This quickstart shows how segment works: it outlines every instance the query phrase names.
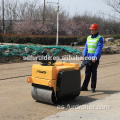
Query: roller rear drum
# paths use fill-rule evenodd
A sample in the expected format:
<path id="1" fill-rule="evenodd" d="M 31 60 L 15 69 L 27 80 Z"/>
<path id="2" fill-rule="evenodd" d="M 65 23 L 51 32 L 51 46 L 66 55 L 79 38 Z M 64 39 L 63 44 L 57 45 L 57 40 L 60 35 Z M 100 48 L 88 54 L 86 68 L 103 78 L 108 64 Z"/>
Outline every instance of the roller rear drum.
<path id="1" fill-rule="evenodd" d="M 56 104 L 60 102 L 60 100 L 56 99 L 55 95 L 54 94 L 53 90 L 49 90 L 41 88 L 38 88 L 34 86 L 33 87 L 31 91 L 32 96 L 34 100 L 39 101 L 46 102 L 44 103 Z"/>

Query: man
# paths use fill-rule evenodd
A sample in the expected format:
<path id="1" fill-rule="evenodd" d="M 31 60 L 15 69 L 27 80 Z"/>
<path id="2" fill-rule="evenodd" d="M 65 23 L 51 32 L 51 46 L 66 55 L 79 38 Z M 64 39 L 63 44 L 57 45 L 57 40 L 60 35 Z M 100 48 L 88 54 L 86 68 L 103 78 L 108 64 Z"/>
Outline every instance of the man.
<path id="1" fill-rule="evenodd" d="M 85 79 L 81 89 L 83 91 L 88 91 L 88 86 L 90 79 L 91 76 L 91 88 L 92 92 L 95 92 L 97 79 L 97 68 L 99 64 L 99 60 L 101 56 L 101 51 L 103 47 L 104 40 L 102 36 L 98 34 L 99 26 L 96 24 L 92 24 L 90 28 L 91 32 L 92 35 L 88 36 L 85 46 L 83 53 L 83 61 L 86 57 L 88 58 L 92 60 L 92 61 L 91 65 L 86 65 L 85 75 Z"/>

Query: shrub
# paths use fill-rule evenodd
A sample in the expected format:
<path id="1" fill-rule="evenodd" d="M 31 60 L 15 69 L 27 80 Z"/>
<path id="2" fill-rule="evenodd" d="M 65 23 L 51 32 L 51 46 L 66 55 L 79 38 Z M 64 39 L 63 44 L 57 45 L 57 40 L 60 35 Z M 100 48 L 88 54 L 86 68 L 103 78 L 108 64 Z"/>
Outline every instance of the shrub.
<path id="1" fill-rule="evenodd" d="M 3 42 L 3 38 L 1 34 L 0 37 L 0 42 Z"/>
<path id="2" fill-rule="evenodd" d="M 110 37 L 113 37 L 115 39 L 120 39 L 120 35 L 113 35 Z"/>

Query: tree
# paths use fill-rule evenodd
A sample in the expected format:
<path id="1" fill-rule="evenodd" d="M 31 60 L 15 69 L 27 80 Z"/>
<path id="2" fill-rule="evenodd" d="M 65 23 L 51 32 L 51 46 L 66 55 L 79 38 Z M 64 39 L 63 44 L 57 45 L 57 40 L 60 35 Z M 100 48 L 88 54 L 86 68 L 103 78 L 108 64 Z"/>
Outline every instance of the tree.
<path id="1" fill-rule="evenodd" d="M 120 0 L 105 0 L 106 4 L 113 8 L 115 11 L 116 12 L 120 14 Z"/>

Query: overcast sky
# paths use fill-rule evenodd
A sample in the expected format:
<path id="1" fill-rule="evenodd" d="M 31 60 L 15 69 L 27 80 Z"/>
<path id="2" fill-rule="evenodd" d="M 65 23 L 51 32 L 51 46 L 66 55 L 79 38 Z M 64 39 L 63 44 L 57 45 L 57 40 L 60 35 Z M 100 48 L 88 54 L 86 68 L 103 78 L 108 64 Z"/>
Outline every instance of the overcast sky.
<path id="1" fill-rule="evenodd" d="M 99 11 L 103 12 L 101 11 L 108 13 L 112 11 L 113 10 L 102 1 L 104 0 L 59 0 L 60 2 L 60 6 L 66 9 L 66 11 L 69 11 L 70 15 L 74 15 L 75 13 L 82 14 L 86 11 L 87 11 L 94 14 L 95 13 L 96 15 Z M 56 0 L 45 0 L 48 1 L 58 1 Z"/>
<path id="2" fill-rule="evenodd" d="M 93 14 L 100 15 L 97 13 L 101 12 L 102 13 L 109 14 L 113 16 L 115 16 L 115 13 L 113 9 L 105 4 L 104 0 L 59 0 L 60 3 L 60 8 L 64 8 L 68 13 L 69 11 L 70 16 L 72 16 L 76 13 L 78 14 L 82 14 L 86 12 L 84 11 L 88 11 L 88 13 Z M 57 2 L 58 0 L 46 0 L 46 2 Z M 40 0 L 42 4 L 43 2 L 44 4 L 44 0 Z M 30 0 L 32 1 L 34 0 Z"/>
<path id="3" fill-rule="evenodd" d="M 115 16 L 115 13 L 113 9 L 105 4 L 104 0 L 59 0 L 60 4 L 60 8 L 62 8 L 66 10 L 68 13 L 69 11 L 69 15 L 72 16 L 77 13 L 78 14 L 82 14 L 86 12 L 84 11 L 86 11 L 91 14 L 91 13 L 94 14 L 95 14 L 99 16 L 98 12 L 99 14 L 99 12 L 112 15 L 113 16 Z M 29 1 L 34 2 L 32 1 L 39 1 L 36 3 L 40 4 L 43 4 L 44 2 L 44 0 L 30 0 Z M 45 0 L 46 1 L 46 5 L 48 4 L 47 2 L 58 2 L 58 0 Z M 18 0 L 21 2 L 23 1 L 23 2 L 27 1 L 29 0 Z M 56 7 L 56 6 L 54 3 L 53 5 Z M 17 0 L 13 0 L 11 1 L 15 1 Z M 117 18 L 117 13 L 116 16 Z M 10 1 L 12 0 L 8 0 Z"/>

